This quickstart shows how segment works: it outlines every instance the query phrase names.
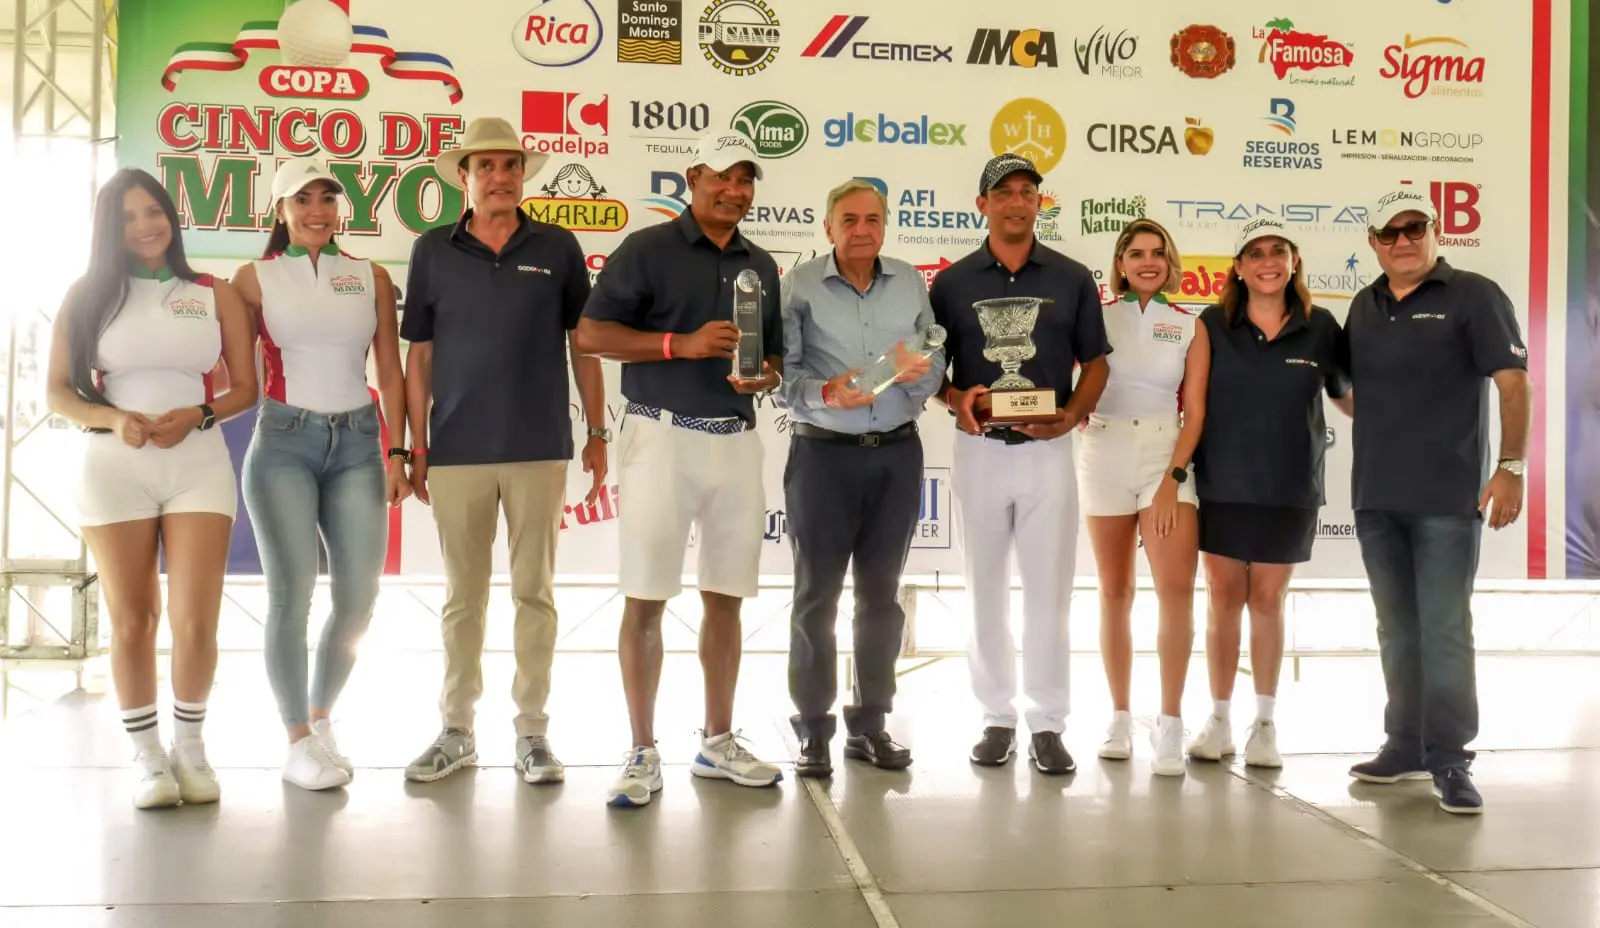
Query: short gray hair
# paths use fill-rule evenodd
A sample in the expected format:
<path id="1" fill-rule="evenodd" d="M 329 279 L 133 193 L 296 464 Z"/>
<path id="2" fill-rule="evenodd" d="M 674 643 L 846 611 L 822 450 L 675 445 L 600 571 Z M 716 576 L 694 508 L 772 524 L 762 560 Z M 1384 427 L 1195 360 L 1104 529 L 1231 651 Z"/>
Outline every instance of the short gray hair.
<path id="1" fill-rule="evenodd" d="M 875 194 L 882 205 L 886 221 L 888 217 L 889 207 L 885 193 L 876 186 L 869 182 L 860 178 L 852 178 L 830 190 L 827 199 L 825 216 L 831 220 L 833 210 L 838 202 L 845 197 L 857 192 L 869 191 Z"/>

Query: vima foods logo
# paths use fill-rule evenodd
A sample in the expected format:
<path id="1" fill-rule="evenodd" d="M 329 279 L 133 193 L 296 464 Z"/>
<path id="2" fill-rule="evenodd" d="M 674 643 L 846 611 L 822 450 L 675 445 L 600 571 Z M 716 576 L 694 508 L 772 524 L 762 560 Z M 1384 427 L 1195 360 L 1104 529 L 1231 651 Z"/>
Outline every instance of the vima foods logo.
<path id="1" fill-rule="evenodd" d="M 525 60 L 540 66 L 561 67 L 577 64 L 592 56 L 599 47 L 603 36 L 600 18 L 588 0 L 543 0 L 513 25 L 513 46 Z"/>
<path id="2" fill-rule="evenodd" d="M 1465 97 L 1481 97 L 1484 78 L 1485 58 L 1473 55 L 1467 43 L 1455 38 L 1443 36 L 1416 38 L 1407 33 L 1402 43 L 1389 45 L 1384 52 L 1384 64 L 1379 73 L 1382 78 L 1401 81 L 1405 97 L 1415 99 L 1425 95 Z"/>
<path id="3" fill-rule="evenodd" d="M 840 57 L 848 49 L 850 58 L 864 60 L 927 63 L 952 63 L 953 46 L 895 41 L 855 41 L 856 36 L 869 20 L 869 16 L 837 14 L 831 17 L 802 53 L 802 57 L 832 59 Z"/>
<path id="4" fill-rule="evenodd" d="M 1041 66 L 1055 68 L 1058 64 L 1054 32 L 1031 29 L 1002 31 L 998 29 L 979 29 L 975 32 L 967 57 L 967 64 L 1008 64 L 1016 67 L 1033 68 Z"/>
<path id="5" fill-rule="evenodd" d="M 926 114 L 904 121 L 895 120 L 881 112 L 874 117 L 858 118 L 854 112 L 848 112 L 844 118 L 829 119 L 824 123 L 825 145 L 836 149 L 850 143 L 952 146 L 965 146 L 965 124 L 932 122 Z"/>
<path id="6" fill-rule="evenodd" d="M 1142 196 L 1101 199 L 1085 199 L 1080 202 L 1080 233 L 1085 236 L 1100 233 L 1119 233 L 1131 222 L 1146 216 L 1147 200 Z"/>
<path id="7" fill-rule="evenodd" d="M 1012 153 L 1030 159 L 1041 174 L 1047 173 L 1059 163 L 1064 155 L 1067 141 L 1065 124 L 1058 112 L 1050 104 L 1035 98 L 1020 98 L 1003 105 L 992 120 L 990 139 L 992 152 L 996 155 Z"/>
<path id="8" fill-rule="evenodd" d="M 553 91 L 524 91 L 522 95 L 522 143 L 525 150 L 551 154 L 565 154 L 586 157 L 609 154 L 608 129 L 608 97 L 603 94 L 587 94 Z"/>
<path id="9" fill-rule="evenodd" d="M 748 76 L 762 70 L 776 58 L 781 42 L 781 31 L 777 16 L 763 0 L 713 0 L 704 8 L 698 23 L 699 44 L 706 60 L 723 73 L 738 76 Z"/>
<path id="10" fill-rule="evenodd" d="M 1330 131 L 1330 144 L 1340 148 L 1340 157 L 1345 159 L 1425 162 L 1473 163 L 1475 159 L 1471 153 L 1484 143 L 1484 135 L 1476 132 L 1442 132 L 1408 129 L 1335 128 Z"/>
<path id="11" fill-rule="evenodd" d="M 1295 30 L 1293 20 L 1279 18 L 1267 22 L 1264 28 L 1252 28 L 1252 37 L 1262 40 L 1258 61 L 1272 65 L 1275 76 L 1281 81 L 1288 78 L 1291 83 L 1354 85 L 1354 75 L 1340 76 L 1313 79 L 1290 74 L 1294 71 L 1312 72 L 1317 70 L 1352 67 L 1354 53 L 1348 45 L 1328 38 L 1328 36 Z"/>
<path id="12" fill-rule="evenodd" d="M 599 232 L 616 232 L 626 226 L 629 216 L 626 204 L 610 197 L 604 187 L 597 182 L 587 167 L 577 163 L 568 163 L 560 168 L 548 183 L 541 188 L 539 196 L 526 199 L 521 204 L 523 211 L 533 220 L 562 227 L 574 231 Z"/>
<path id="13" fill-rule="evenodd" d="M 162 75 L 162 87 L 175 92 L 179 76 L 188 70 L 233 71 L 242 69 L 253 52 L 280 50 L 284 64 L 263 68 L 258 77 L 261 90 L 270 96 L 346 100 L 363 99 L 371 87 L 364 72 L 345 66 L 352 55 L 373 55 L 384 74 L 392 78 L 444 84 L 452 104 L 462 100 L 462 88 L 449 59 L 429 52 L 397 51 L 387 32 L 379 26 L 353 24 L 347 10 L 332 0 L 299 0 L 286 8 L 279 20 L 244 23 L 233 43 L 195 42 L 179 44 Z"/>
<path id="14" fill-rule="evenodd" d="M 1081 73 L 1116 79 L 1138 78 L 1142 76 L 1140 66 L 1127 64 L 1138 52 L 1139 38 L 1123 29 L 1114 35 L 1104 26 L 1100 26 L 1085 40 L 1075 40 L 1074 45 L 1075 60 Z"/>
<path id="15" fill-rule="evenodd" d="M 617 58 L 618 62 L 664 65 L 677 65 L 681 63 L 682 47 L 682 0 L 620 0 L 618 10 L 618 31 Z"/>
<path id="16" fill-rule="evenodd" d="M 730 128 L 743 134 L 755 143 L 758 153 L 765 159 L 782 159 L 794 154 L 803 147 L 809 136 L 809 127 L 803 115 L 795 108 L 785 103 L 768 100 L 749 104 L 738 111 L 730 122 Z"/>

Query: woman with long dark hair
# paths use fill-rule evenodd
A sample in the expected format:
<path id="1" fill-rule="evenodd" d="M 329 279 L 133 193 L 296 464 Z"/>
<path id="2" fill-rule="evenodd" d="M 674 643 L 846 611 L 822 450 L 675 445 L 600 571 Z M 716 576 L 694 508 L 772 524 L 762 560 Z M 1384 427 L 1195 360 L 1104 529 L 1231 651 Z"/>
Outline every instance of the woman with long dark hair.
<path id="1" fill-rule="evenodd" d="M 1250 658 L 1258 709 L 1247 738 L 1245 760 L 1250 766 L 1281 767 L 1274 717 L 1275 700 L 1284 647 L 1284 600 L 1296 564 L 1309 561 L 1324 495 L 1325 423 L 1322 394 L 1349 410 L 1349 377 L 1339 361 L 1340 325 L 1330 312 L 1312 303 L 1300 252 L 1285 224 L 1264 216 L 1247 223 L 1240 232 L 1220 302 L 1200 314 L 1211 349 L 1206 425 L 1195 456 L 1199 511 L 1199 550 L 1203 553 L 1209 593 L 1207 658 L 1214 709 L 1189 751 L 1191 758 L 1216 761 L 1235 752 L 1229 707 L 1240 656 L 1242 613 L 1249 608 L 1251 628 Z"/>
<path id="2" fill-rule="evenodd" d="M 126 167 L 113 176 L 97 197 L 88 269 L 69 289 L 57 318 L 49 368 L 48 402 L 51 410 L 89 430 L 77 497 L 80 525 L 94 560 L 113 629 L 112 671 L 123 719 L 136 748 L 136 807 L 149 808 L 218 801 L 221 786 L 207 761 L 201 731 L 217 661 L 216 630 L 237 495 L 235 475 L 222 433 L 213 426 L 254 406 L 257 394 L 249 320 L 232 286 L 191 269 L 186 259 L 173 200 L 153 176 Z M 162 609 L 157 550 L 165 554 L 172 653 L 175 734 L 170 754 L 162 747 L 157 710 L 155 640 Z M 220 397 L 213 394 L 212 373 L 221 359 L 231 388 Z"/>
<path id="3" fill-rule="evenodd" d="M 394 288 L 383 267 L 342 253 L 334 242 L 342 188 L 315 159 L 296 159 L 279 166 L 273 185 L 274 224 L 264 258 L 243 266 L 233 278 L 258 330 L 266 372 L 266 394 L 244 465 L 243 487 L 267 583 L 266 662 L 290 745 L 282 779 L 310 791 L 337 788 L 349 784 L 355 768 L 338 750 L 330 723 L 331 708 L 353 669 L 357 645 L 370 621 L 385 560 L 389 511 L 411 493 L 403 439 L 406 417 Z M 309 691 L 307 676 L 307 625 L 318 568 L 318 535 L 327 551 L 333 610 L 322 631 Z M 365 373 L 369 350 L 373 358 L 385 417 L 396 433 L 385 464 L 380 417 Z"/>

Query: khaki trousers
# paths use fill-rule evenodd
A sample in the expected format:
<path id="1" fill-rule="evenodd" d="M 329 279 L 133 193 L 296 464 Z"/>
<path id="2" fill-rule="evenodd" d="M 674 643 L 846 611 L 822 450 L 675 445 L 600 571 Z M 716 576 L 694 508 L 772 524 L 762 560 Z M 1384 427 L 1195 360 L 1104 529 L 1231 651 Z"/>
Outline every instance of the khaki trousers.
<path id="1" fill-rule="evenodd" d="M 516 672 L 511 693 L 518 709 L 515 726 L 518 737 L 546 734 L 548 719 L 545 711 L 557 632 L 557 615 L 552 594 L 557 539 L 563 511 L 568 461 L 541 461 L 500 464 L 429 467 L 428 484 L 447 577 L 442 627 L 446 666 L 440 706 L 444 727 L 473 731 L 475 706 L 483 690 L 481 667 L 492 566 L 492 550 L 501 509 L 508 526 Z"/>

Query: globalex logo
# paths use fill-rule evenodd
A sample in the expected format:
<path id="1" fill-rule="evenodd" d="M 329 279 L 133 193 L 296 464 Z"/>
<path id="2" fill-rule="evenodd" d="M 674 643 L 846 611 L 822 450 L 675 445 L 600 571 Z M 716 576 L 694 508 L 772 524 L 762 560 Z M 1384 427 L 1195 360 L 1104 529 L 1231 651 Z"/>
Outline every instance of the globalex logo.
<path id="1" fill-rule="evenodd" d="M 829 119 L 824 123 L 825 145 L 831 148 L 838 148 L 850 143 L 952 146 L 965 146 L 965 124 L 931 121 L 927 115 L 905 120 L 893 119 L 883 113 L 859 118 L 854 112 L 849 112 L 842 118 Z"/>

